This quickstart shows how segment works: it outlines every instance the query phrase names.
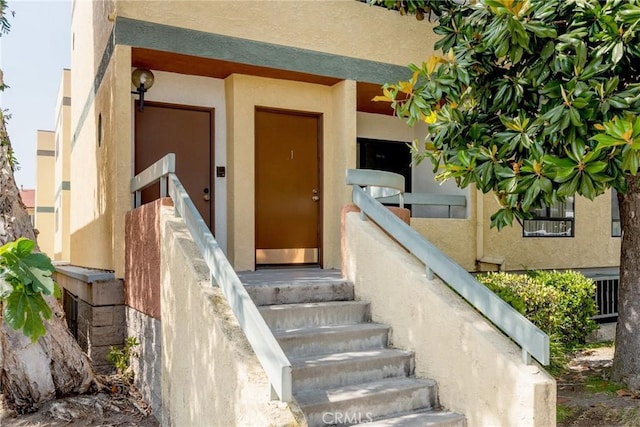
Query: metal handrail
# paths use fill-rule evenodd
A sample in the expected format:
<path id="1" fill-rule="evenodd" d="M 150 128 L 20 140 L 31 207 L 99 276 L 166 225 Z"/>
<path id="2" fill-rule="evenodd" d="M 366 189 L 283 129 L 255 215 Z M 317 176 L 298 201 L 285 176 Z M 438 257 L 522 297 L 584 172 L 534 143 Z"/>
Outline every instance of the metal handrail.
<path id="1" fill-rule="evenodd" d="M 377 200 L 359 186 L 367 184 L 359 179 L 359 184 L 353 184 L 353 202 L 360 208 L 363 219 L 368 217 L 408 250 L 425 265 L 427 277 L 431 280 L 435 275 L 439 277 L 522 348 L 523 361 L 528 364 L 531 356 L 546 366 L 550 363 L 549 346 L 549 337 L 520 313 L 478 281 L 469 273 L 430 242 L 387 209 Z M 359 171 L 351 169 L 347 171 L 347 183 L 354 182 L 351 175 Z M 374 185 L 381 186 L 385 184 L 378 178 Z"/>
<path id="2" fill-rule="evenodd" d="M 211 274 L 212 278 L 220 287 L 243 331 L 268 377 L 273 391 L 284 403 L 292 400 L 292 379 L 291 364 L 253 301 L 231 265 L 175 173 L 175 155 L 171 152 L 131 180 L 131 192 L 135 194 L 134 208 L 140 204 L 139 191 L 158 181 L 161 183 L 161 198 L 168 194 L 172 198 L 176 214 L 183 219 Z"/>

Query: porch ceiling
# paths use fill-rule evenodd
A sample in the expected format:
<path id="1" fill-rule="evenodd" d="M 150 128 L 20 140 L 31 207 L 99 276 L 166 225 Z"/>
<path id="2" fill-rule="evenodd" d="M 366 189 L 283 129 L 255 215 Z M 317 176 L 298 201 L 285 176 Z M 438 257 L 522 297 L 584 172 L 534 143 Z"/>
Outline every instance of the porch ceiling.
<path id="1" fill-rule="evenodd" d="M 169 52 L 135 47 L 132 50 L 132 66 L 183 74 L 203 76 L 223 79 L 232 74 L 241 74 L 319 84 L 329 86 L 336 84 L 342 80 L 338 78 L 259 66 Z M 357 111 L 381 114 L 392 115 L 393 111 L 387 103 L 374 102 L 370 100 L 374 97 L 382 93 L 380 85 L 376 83 L 357 82 Z"/>

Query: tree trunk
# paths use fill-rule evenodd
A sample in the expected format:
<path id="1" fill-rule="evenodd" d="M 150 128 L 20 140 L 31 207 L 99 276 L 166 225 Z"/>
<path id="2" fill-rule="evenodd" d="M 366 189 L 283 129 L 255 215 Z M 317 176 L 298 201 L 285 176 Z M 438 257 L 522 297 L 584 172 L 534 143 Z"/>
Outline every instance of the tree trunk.
<path id="1" fill-rule="evenodd" d="M 626 175 L 627 193 L 618 193 L 622 234 L 620 269 L 620 281 L 618 297 L 618 316 L 613 367 L 613 380 L 624 383 L 631 391 L 640 392 L 640 187 L 637 176 Z"/>
<path id="2" fill-rule="evenodd" d="M 0 386 L 5 399 L 20 412 L 36 411 L 42 402 L 64 395 L 86 392 L 96 379 L 90 361 L 68 331 L 60 305 L 55 298 L 45 296 L 54 314 L 50 320 L 45 322 L 47 333 L 34 344 L 19 331 L 15 331 L 3 321 L 0 330 Z M 10 160 L 11 146 L 6 130 L 4 118 L 0 112 L 0 245 L 23 236 L 36 241 L 36 235 L 15 181 Z"/>

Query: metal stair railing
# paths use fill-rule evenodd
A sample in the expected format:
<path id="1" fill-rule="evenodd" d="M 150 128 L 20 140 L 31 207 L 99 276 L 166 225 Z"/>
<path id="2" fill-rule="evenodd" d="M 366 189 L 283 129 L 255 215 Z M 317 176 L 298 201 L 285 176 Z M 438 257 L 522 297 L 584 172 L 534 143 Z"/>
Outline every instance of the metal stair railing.
<path id="1" fill-rule="evenodd" d="M 398 190 L 398 177 L 404 178 L 394 173 L 374 170 L 348 169 L 346 173 L 346 183 L 353 187 L 353 203 L 360 208 L 362 220 L 370 218 L 381 228 L 408 250 L 425 265 L 427 278 L 431 279 L 436 275 L 522 348 L 523 363 L 530 364 L 532 356 L 545 367 L 550 364 L 549 337 L 520 313 L 478 281 L 469 273 L 430 242 L 382 205 L 371 193 L 386 193 L 378 189 L 385 187 L 389 190 L 385 196 L 394 195 L 389 193 L 402 193 L 403 189 Z M 369 191 L 368 185 L 375 187 L 375 191 Z M 389 183 L 388 188 L 385 183 Z"/>
<path id="2" fill-rule="evenodd" d="M 292 401 L 292 381 L 291 364 L 242 283 L 178 178 L 175 173 L 175 155 L 171 152 L 136 176 L 131 181 L 131 191 L 134 195 L 134 208 L 140 205 L 140 191 L 160 181 L 160 197 L 171 196 L 177 216 L 182 217 L 194 241 L 209 269 L 212 279 L 220 287 L 238 322 L 266 373 L 271 385 L 272 395 L 277 395 L 282 402 Z"/>

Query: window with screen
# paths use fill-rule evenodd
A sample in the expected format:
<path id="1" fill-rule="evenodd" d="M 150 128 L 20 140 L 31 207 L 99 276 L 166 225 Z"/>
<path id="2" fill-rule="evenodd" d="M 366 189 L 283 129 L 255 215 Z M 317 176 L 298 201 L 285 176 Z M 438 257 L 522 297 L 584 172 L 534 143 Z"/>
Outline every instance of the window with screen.
<path id="1" fill-rule="evenodd" d="M 567 197 L 564 201 L 558 202 L 550 206 L 546 206 L 532 211 L 533 219 L 523 221 L 523 233 L 524 237 L 574 237 L 574 197 Z"/>

